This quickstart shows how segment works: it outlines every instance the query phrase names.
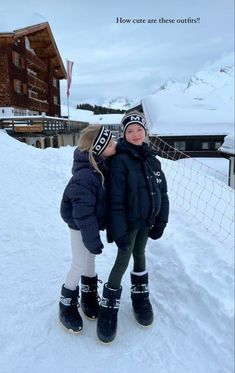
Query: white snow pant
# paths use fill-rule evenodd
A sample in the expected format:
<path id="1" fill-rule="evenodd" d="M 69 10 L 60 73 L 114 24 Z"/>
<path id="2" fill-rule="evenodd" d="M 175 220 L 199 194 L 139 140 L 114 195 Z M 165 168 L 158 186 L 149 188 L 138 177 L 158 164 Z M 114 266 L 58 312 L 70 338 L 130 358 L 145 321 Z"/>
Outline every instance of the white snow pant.
<path id="1" fill-rule="evenodd" d="M 72 256 L 72 260 L 71 267 L 67 275 L 64 286 L 68 289 L 75 290 L 79 283 L 82 274 L 83 275 L 88 277 L 92 277 L 96 276 L 95 267 L 95 255 L 90 253 L 88 249 L 85 246 L 82 240 L 81 232 L 76 230 L 70 229 L 71 242 Z"/>

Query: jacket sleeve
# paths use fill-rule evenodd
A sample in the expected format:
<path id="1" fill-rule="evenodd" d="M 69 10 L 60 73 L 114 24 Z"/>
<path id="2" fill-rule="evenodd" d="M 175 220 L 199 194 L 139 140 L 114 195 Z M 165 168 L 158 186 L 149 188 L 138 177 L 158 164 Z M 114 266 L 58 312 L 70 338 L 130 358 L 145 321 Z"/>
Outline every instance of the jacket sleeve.
<path id="1" fill-rule="evenodd" d="M 84 244 L 88 250 L 92 252 L 96 249 L 104 248 L 100 238 L 99 229 L 99 225 L 97 220 L 95 211 L 96 207 L 96 196 L 95 191 L 89 184 L 89 182 L 86 183 L 81 181 L 73 181 L 67 188 L 66 192 L 69 196 L 72 206 L 72 212 L 75 223 L 78 228 L 81 232 L 82 237 Z"/>
<path id="2" fill-rule="evenodd" d="M 118 157 L 114 157 L 109 168 L 108 187 L 108 227 L 115 241 L 118 246 L 119 239 L 126 237 L 126 245 L 130 245 L 129 244 L 127 233 L 127 225 L 126 212 L 125 210 L 127 194 L 126 177 L 126 170 L 124 162 Z"/>
<path id="3" fill-rule="evenodd" d="M 159 214 L 155 217 L 155 219 L 154 226 L 150 229 L 149 233 L 149 237 L 153 239 L 154 240 L 161 238 L 163 234 L 168 221 L 169 211 L 169 200 L 167 192 L 167 185 L 165 176 L 163 172 L 161 170 L 162 176 L 161 174 L 162 179 L 161 194 L 161 206 Z"/>
<path id="4" fill-rule="evenodd" d="M 169 213 L 169 200 L 167 190 L 167 184 L 165 176 L 163 172 L 164 171 L 161 171 L 162 175 L 161 174 L 162 178 L 161 195 L 161 207 L 160 211 L 155 220 L 155 224 L 160 225 L 164 225 L 165 227 L 168 221 Z"/>

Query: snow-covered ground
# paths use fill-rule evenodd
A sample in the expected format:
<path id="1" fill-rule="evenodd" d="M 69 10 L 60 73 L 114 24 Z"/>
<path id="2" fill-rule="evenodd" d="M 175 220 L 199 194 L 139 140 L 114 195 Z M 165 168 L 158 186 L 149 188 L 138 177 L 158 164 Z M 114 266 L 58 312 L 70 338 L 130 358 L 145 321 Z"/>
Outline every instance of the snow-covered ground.
<path id="1" fill-rule="evenodd" d="M 4 131 L 0 131 L 0 217 L 0 258 L 1 268 L 0 275 L 2 300 L 0 310 L 0 369 L 2 373 L 50 373 L 105 372 L 188 373 L 232 373 L 234 368 L 234 254 L 231 246 L 213 239 L 202 226 L 193 224 L 182 210 L 172 205 L 169 222 L 164 237 L 157 241 L 149 241 L 147 251 L 151 298 L 155 313 L 155 322 L 153 326 L 145 329 L 138 326 L 134 320 L 131 309 L 130 295 L 129 270 L 124 277 L 117 338 L 111 345 L 100 344 L 96 337 L 96 322 L 84 319 L 84 330 L 77 336 L 69 334 L 59 325 L 57 315 L 60 289 L 70 264 L 69 233 L 59 214 L 59 209 L 62 193 L 70 175 L 74 147 L 40 150 L 23 144 L 9 137 Z M 115 244 L 105 244 L 105 234 L 101 233 L 105 247 L 102 255 L 97 256 L 97 269 L 100 279 L 106 280 L 116 254 Z M 211 161 L 211 167 L 221 167 L 216 159 Z M 168 177 L 168 168 L 166 163 L 165 172 Z M 169 190 L 170 198 L 173 191 Z"/>

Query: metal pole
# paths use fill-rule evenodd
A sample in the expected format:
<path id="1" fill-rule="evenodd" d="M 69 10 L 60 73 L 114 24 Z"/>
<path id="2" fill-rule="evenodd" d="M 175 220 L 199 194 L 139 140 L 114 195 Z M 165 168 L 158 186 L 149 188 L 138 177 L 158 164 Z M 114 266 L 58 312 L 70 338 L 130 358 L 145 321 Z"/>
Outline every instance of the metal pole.
<path id="1" fill-rule="evenodd" d="M 69 96 L 67 94 L 67 101 L 68 115 L 68 121 L 69 119 Z"/>

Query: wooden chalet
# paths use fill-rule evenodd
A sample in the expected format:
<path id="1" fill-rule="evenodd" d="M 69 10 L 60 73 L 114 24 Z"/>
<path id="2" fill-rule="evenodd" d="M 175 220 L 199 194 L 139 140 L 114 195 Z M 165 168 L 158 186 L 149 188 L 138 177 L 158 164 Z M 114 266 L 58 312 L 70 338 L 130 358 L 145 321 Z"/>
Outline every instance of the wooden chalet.
<path id="1" fill-rule="evenodd" d="M 60 80 L 67 77 L 65 69 L 49 24 L 47 22 L 8 32 L 0 33 L 0 117 L 7 116 L 5 117 L 25 115 L 45 115 L 55 117 L 61 116 L 60 99 Z"/>

